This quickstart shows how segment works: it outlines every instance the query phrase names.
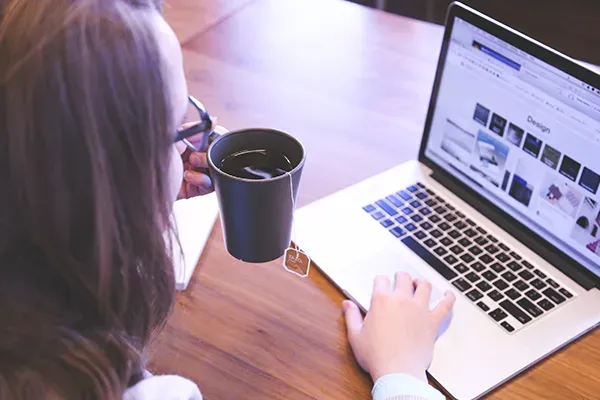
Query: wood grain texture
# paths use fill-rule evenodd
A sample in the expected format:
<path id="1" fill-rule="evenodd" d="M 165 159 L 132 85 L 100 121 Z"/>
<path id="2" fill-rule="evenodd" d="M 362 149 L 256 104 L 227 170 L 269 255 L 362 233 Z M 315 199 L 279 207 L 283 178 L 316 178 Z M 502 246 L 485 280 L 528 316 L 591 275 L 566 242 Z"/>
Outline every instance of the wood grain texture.
<path id="1" fill-rule="evenodd" d="M 184 43 L 185 65 L 189 88 L 224 125 L 232 129 L 254 126 L 274 127 L 288 131 L 303 141 L 309 153 L 298 200 L 301 206 L 416 156 L 442 37 L 442 28 L 336 0 L 253 0 Z M 285 272 L 279 261 L 262 265 L 245 264 L 230 258 L 224 247 L 221 228 L 217 223 L 187 291 L 177 295 L 177 305 L 164 331 L 158 336 L 151 349 L 152 370 L 157 373 L 174 373 L 189 377 L 199 385 L 206 399 L 369 399 L 372 382 L 358 367 L 348 346 L 340 305 L 343 295 L 314 267 L 306 280 Z M 594 332 L 488 396 L 493 399 L 587 399 L 600 398 L 600 332 Z M 203 17 L 190 12 L 179 14 L 177 22 L 186 31 L 186 17 L 191 25 Z M 172 12 L 188 7 L 194 0 L 170 0 Z M 202 0 L 203 7 L 220 7 L 218 0 Z"/>

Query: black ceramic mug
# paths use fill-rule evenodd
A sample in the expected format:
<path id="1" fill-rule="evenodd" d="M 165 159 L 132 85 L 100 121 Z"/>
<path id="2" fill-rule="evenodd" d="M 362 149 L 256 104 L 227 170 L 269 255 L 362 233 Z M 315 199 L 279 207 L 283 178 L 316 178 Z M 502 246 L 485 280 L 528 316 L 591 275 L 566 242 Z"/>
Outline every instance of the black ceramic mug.
<path id="1" fill-rule="evenodd" d="M 294 137 L 284 132 L 272 129 L 246 129 L 226 133 L 215 138 L 207 152 L 207 157 L 210 173 L 218 200 L 225 243 L 228 251 L 234 258 L 251 263 L 261 263 L 271 261 L 281 257 L 290 245 L 294 210 L 300 181 L 306 155 L 303 145 Z M 291 169 L 288 173 L 282 175 L 260 180 L 243 178 L 223 171 L 222 166 L 223 160 L 232 155 L 253 150 L 260 150 L 275 154 L 282 154 L 289 160 Z"/>

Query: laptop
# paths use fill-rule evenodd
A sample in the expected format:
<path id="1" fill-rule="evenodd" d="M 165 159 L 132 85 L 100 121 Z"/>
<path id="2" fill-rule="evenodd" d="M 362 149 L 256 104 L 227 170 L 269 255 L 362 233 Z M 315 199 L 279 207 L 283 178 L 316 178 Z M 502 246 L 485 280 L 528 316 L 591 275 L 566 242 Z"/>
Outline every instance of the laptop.
<path id="1" fill-rule="evenodd" d="M 453 3 L 448 10 L 446 28 L 418 158 L 347 188 L 296 211 L 296 241 L 322 271 L 347 296 L 368 310 L 374 277 L 383 273 L 393 279 L 395 271 L 406 271 L 414 277 L 428 279 L 434 285 L 431 308 L 449 288 L 458 296 L 450 322 L 439 336 L 428 374 L 451 396 L 458 399 L 477 399 L 600 324 L 600 75 L 564 55 L 460 3 Z"/>

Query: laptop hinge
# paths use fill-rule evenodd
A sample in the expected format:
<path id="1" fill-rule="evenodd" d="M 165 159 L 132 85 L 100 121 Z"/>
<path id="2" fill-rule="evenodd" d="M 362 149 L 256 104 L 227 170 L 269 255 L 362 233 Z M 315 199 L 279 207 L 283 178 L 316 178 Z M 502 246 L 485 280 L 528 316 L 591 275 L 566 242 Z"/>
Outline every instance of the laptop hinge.
<path id="1" fill-rule="evenodd" d="M 435 167 L 431 176 L 474 208 L 479 212 L 487 217 L 523 244 L 562 272 L 582 287 L 587 290 L 594 288 L 600 288 L 600 278 L 557 250 L 553 249 L 551 245 L 534 234 L 530 230 L 510 221 L 512 218 L 495 209 L 492 205 L 487 204 L 471 193 L 465 188 L 464 184 L 451 175 L 444 171 Z"/>

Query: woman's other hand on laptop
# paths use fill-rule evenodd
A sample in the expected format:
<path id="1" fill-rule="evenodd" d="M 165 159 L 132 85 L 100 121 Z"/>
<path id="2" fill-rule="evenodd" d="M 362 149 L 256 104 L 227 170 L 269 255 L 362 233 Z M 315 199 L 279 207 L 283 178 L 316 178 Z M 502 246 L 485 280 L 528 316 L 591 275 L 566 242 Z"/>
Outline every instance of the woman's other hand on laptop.
<path id="1" fill-rule="evenodd" d="M 382 376 L 393 373 L 407 374 L 427 382 L 425 372 L 432 360 L 433 348 L 439 328 L 452 309 L 456 298 L 451 292 L 447 292 L 444 297 L 433 310 L 428 309 L 432 288 L 430 283 L 422 281 L 413 281 L 408 274 L 398 272 L 396 276 L 395 288 L 391 288 L 390 282 L 387 276 L 379 276 L 375 279 L 370 308 L 363 321 L 360 310 L 356 304 L 348 300 L 343 302 L 349 341 L 358 362 L 365 371 L 369 372 L 374 382 Z"/>

